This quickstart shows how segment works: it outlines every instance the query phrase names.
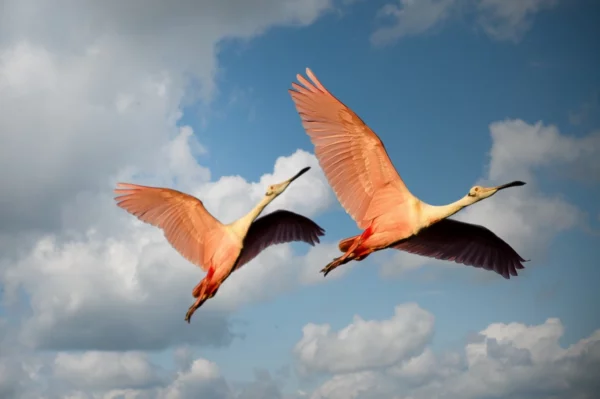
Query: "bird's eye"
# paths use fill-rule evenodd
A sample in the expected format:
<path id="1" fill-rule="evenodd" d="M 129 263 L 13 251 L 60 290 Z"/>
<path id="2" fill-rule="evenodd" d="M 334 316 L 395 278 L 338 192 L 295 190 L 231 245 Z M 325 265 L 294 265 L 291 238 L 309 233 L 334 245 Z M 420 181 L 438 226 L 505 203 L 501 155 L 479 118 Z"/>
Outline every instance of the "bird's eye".
<path id="1" fill-rule="evenodd" d="M 479 190 L 478 186 L 477 188 L 476 186 L 474 189 L 475 192 L 478 192 Z"/>

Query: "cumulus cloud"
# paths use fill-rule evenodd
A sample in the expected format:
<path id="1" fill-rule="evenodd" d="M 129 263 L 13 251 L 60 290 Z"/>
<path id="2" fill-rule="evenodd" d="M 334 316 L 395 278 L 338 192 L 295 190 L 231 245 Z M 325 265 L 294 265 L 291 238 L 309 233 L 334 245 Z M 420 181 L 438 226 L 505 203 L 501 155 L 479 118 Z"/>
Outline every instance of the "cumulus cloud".
<path id="1" fill-rule="evenodd" d="M 264 212 L 268 213 L 278 209 L 286 209 L 306 215 L 315 215 L 330 207 L 334 201 L 333 194 L 314 155 L 302 150 L 298 150 L 289 156 L 281 156 L 275 162 L 273 173 L 264 174 L 258 182 L 252 183 L 247 182 L 240 176 L 228 176 L 202 186 L 189 187 L 190 191 L 198 195 L 213 214 L 224 221 L 232 221 L 244 215 L 264 196 L 266 188 L 271 184 L 278 183 L 290 178 L 306 166 L 313 168 L 306 174 L 289 186 L 285 193 L 274 200 Z"/>
<path id="2" fill-rule="evenodd" d="M 181 327 L 181 318 L 191 299 L 192 282 L 204 277 L 168 244 L 158 229 L 141 223 L 116 207 L 107 192 L 99 197 L 106 205 L 104 217 L 110 217 L 114 224 L 107 233 L 88 230 L 71 239 L 58 239 L 56 235 L 48 235 L 38 241 L 30 253 L 5 269 L 4 279 L 8 295 L 20 287 L 28 293 L 32 316 L 25 321 L 23 338 L 32 345 L 52 349 L 91 349 L 114 350 L 166 348 L 181 342 L 200 344 L 227 345 L 233 338 L 226 320 L 227 314 L 247 302 L 267 299 L 304 281 L 313 283 L 307 276 L 308 272 L 318 273 L 310 262 L 314 253 L 320 256 L 330 247 L 312 247 L 305 260 L 296 256 L 288 244 L 270 248 L 249 265 L 233 274 L 216 296 L 200 310 L 204 327 L 199 331 Z M 331 202 L 313 155 L 299 151 L 290 156 L 277 159 L 274 172 L 260 179 L 267 182 L 279 176 L 289 176 L 291 170 L 297 171 L 308 163 L 314 166 L 317 172 L 303 176 L 305 183 L 316 188 L 311 195 L 293 195 L 292 187 L 270 211 L 279 207 L 303 211 L 309 217 L 324 209 L 313 204 Z M 220 219 L 229 221 L 241 216 L 238 211 L 247 212 L 264 192 L 264 184 L 250 183 L 238 176 L 233 190 L 222 188 L 230 178 L 225 177 L 214 183 L 207 183 L 198 187 L 210 211 L 211 204 L 219 205 L 214 212 Z"/>
<path id="3" fill-rule="evenodd" d="M 552 8 L 558 4 L 558 0 L 398 0 L 392 3 L 387 3 L 378 11 L 377 18 L 388 22 L 383 23 L 371 36 L 371 42 L 376 45 L 386 45 L 404 37 L 428 33 L 437 30 L 445 20 L 467 11 L 473 11 L 477 24 L 490 38 L 500 41 L 509 41 L 518 42 L 533 24 L 534 15 L 544 10 Z"/>
<path id="4" fill-rule="evenodd" d="M 303 329 L 303 338 L 295 345 L 294 352 L 299 359 L 304 371 L 309 372 L 322 371 L 333 373 L 359 371 L 366 369 L 388 366 L 421 351 L 431 338 L 434 320 L 433 316 L 415 304 L 406 304 L 396 307 L 393 318 L 388 320 L 378 321 L 366 321 L 356 315 L 351 324 L 338 332 L 332 332 L 330 325 L 320 325 L 308 324 Z"/>
<path id="5" fill-rule="evenodd" d="M 335 201 L 313 155 L 300 150 L 274 160 L 274 168 L 254 183 L 239 176 L 214 177 L 197 159 L 211 149 L 204 148 L 190 127 L 180 125 L 183 107 L 197 100 L 206 108 L 219 93 L 218 47 L 226 40 L 248 40 L 275 26 L 301 26 L 311 24 L 331 8 L 332 0 L 190 1 L 115 1 L 101 2 L 63 0 L 49 4 L 36 0 L 4 0 L 0 17 L 0 182 L 6 189 L 0 199 L 0 282 L 3 286 L 0 313 L 0 396 L 9 398 L 246 399 L 288 398 L 269 373 L 258 372 L 254 380 L 242 385 L 227 380 L 217 365 L 186 350 L 187 346 L 226 346 L 238 335 L 230 324 L 230 315 L 242 306 L 267 299 L 303 284 L 314 284 L 341 277 L 348 267 L 325 280 L 318 274 L 319 260 L 338 254 L 335 243 L 326 243 L 300 256 L 288 245 L 274 246 L 229 278 L 217 296 L 200 309 L 189 327 L 183 321 L 192 288 L 204 275 L 179 256 L 157 229 L 141 223 L 115 206 L 111 191 L 117 180 L 173 187 L 200 197 L 210 212 L 225 222 L 238 218 L 256 202 L 268 184 L 288 178 L 304 166 L 314 166 L 266 211 L 286 208 L 315 218 Z M 448 383 L 448 376 L 462 373 L 460 357 L 443 357 L 426 348 L 432 333 L 433 316 L 416 305 L 402 305 L 389 321 L 370 321 L 355 317 L 352 327 L 336 332 L 316 326 L 304 333 L 302 351 L 306 369 L 338 373 L 312 396 L 356 398 L 365 393 L 365 386 L 376 386 L 389 393 L 396 385 L 388 375 L 397 375 L 419 387 Z M 557 356 L 573 380 L 594 388 L 595 380 L 578 370 L 585 355 L 588 367 L 596 365 L 595 336 Z M 149 352 L 178 348 L 172 369 L 153 362 Z M 341 349 L 345 338 L 357 344 L 356 353 L 368 356 L 366 367 Z M 433 28 L 445 10 L 432 16 L 427 9 L 417 12 L 422 22 Z M 359 347 L 373 331 L 378 340 L 371 355 Z M 323 361 L 311 356 L 311 345 L 324 354 Z M 403 34 L 422 32 L 415 25 Z M 334 364 L 337 358 L 348 362 L 344 367 Z"/>
<path id="6" fill-rule="evenodd" d="M 172 187 L 199 196 L 214 215 L 225 222 L 241 216 L 261 197 L 267 184 L 288 178 L 306 165 L 314 168 L 295 183 L 266 212 L 283 207 L 314 218 L 334 201 L 314 156 L 302 150 L 276 159 L 273 170 L 252 183 L 237 175 L 213 179 L 209 170 L 197 162 L 207 151 L 189 126 L 179 126 L 183 107 L 197 101 L 204 110 L 217 95 L 219 44 L 227 40 L 250 39 L 275 26 L 304 26 L 312 23 L 331 8 L 330 0 L 245 1 L 103 2 L 65 0 L 51 6 L 36 0 L 3 1 L 0 22 L 0 184 L 7 189 L 0 198 L 0 277 L 2 301 L 0 305 L 0 396 L 7 397 L 75 397 L 188 397 L 202 391 L 209 397 L 221 397 L 220 379 L 207 364 L 182 360 L 179 375 L 160 392 L 147 387 L 162 381 L 169 374 L 154 367 L 142 351 L 178 347 L 183 344 L 227 346 L 236 335 L 229 323 L 229 315 L 243 304 L 264 300 L 307 281 L 307 262 L 287 245 L 271 248 L 233 276 L 197 315 L 201 328 L 188 327 L 183 320 L 193 286 L 204 276 L 171 248 L 158 229 L 143 224 L 114 205 L 112 190 L 117 180 Z M 211 383 L 194 385 L 198 379 Z M 51 375 L 61 383 L 52 384 Z"/>
<path id="7" fill-rule="evenodd" d="M 364 326 L 363 334 L 374 338 L 355 342 L 348 340 L 343 358 L 337 359 L 341 369 L 312 393 L 310 399 L 361 399 L 406 398 L 421 399 L 458 397 L 472 399 L 491 397 L 522 398 L 538 397 L 543 398 L 593 398 L 599 387 L 597 380 L 593 378 L 594 372 L 600 365 L 600 329 L 567 348 L 560 347 L 559 340 L 563 336 L 564 328 L 560 320 L 552 318 L 539 325 L 530 326 L 520 323 L 493 323 L 483 330 L 460 351 L 437 353 L 424 345 L 419 345 L 417 352 L 397 357 L 394 362 L 384 364 L 371 364 L 363 370 L 345 369 L 342 365 L 362 362 L 366 351 L 382 347 L 395 348 L 394 341 L 400 338 L 396 335 L 380 335 L 380 328 L 383 323 L 390 323 L 395 317 L 387 320 L 373 321 Z M 314 357 L 298 356 L 298 361 L 310 371 Z M 432 327 L 422 331 L 421 339 L 427 343 Z M 410 340 L 418 339 L 418 333 L 409 336 Z M 419 309 L 423 314 L 433 318 L 426 310 Z M 304 334 L 311 329 L 312 325 L 306 325 Z M 298 345 L 305 341 L 304 336 Z M 346 329 L 352 329 L 352 323 Z"/>
<path id="8" fill-rule="evenodd" d="M 179 133 L 176 124 L 181 114 L 180 107 L 197 97 L 208 103 L 216 94 L 218 44 L 224 40 L 252 38 L 275 25 L 309 25 L 331 7 L 330 0 L 295 1 L 197 1 L 181 0 L 168 4 L 162 1 L 102 2 L 64 0 L 51 6 L 37 0 L 13 1 L 3 1 L 0 25 L 0 183 L 12 189 L 5 192 L 0 200 L 0 232 L 39 229 L 47 231 L 60 228 L 63 204 L 84 192 L 104 189 L 105 179 L 125 167 L 137 167 L 144 171 L 154 163 L 157 152 Z M 56 12 L 68 8 L 68 13 Z"/>
<path id="9" fill-rule="evenodd" d="M 8 370 L 9 374 L 0 374 L 0 392 L 22 397 L 122 398 L 183 399 L 200 397 L 210 399 L 382 399 L 387 398 L 440 399 L 462 397 L 469 399 L 496 397 L 523 399 L 532 397 L 592 399 L 600 387 L 594 373 L 600 365 L 600 329 L 566 348 L 560 345 L 565 328 L 559 319 L 551 318 L 536 326 L 519 323 L 493 323 L 469 338 L 463 348 L 444 351 L 435 350 L 429 345 L 434 331 L 434 318 L 428 311 L 412 303 L 397 305 L 391 318 L 380 320 L 365 320 L 357 316 L 350 324 L 334 333 L 329 326 L 309 324 L 304 327 L 302 337 L 294 349 L 298 366 L 308 375 L 329 375 L 328 379 L 311 391 L 285 394 L 279 382 L 267 371 L 257 369 L 253 381 L 240 383 L 227 380 L 216 364 L 204 358 L 190 357 L 190 352 L 183 349 L 176 356 L 186 361 L 176 362 L 175 370 L 157 367 L 145 354 L 136 352 L 97 352 L 63 353 L 30 359 L 19 368 L 10 366 L 4 357 L 0 363 L 0 370 Z M 5 376 L 20 378 L 10 382 Z"/>
<path id="10" fill-rule="evenodd" d="M 535 260 L 559 233 L 579 226 L 584 227 L 588 218 L 583 212 L 558 193 L 546 192 L 538 183 L 540 176 L 551 175 L 555 178 L 596 181 L 600 173 L 600 135 L 597 131 L 581 137 L 563 134 L 556 127 L 538 122 L 533 124 L 518 119 L 493 122 L 490 126 L 492 144 L 489 164 L 486 175 L 473 184 L 494 185 L 519 180 L 527 182 L 525 186 L 504 191 L 493 197 L 466 209 L 452 218 L 486 226 L 514 247 L 524 258 L 533 260 L 521 273 L 526 274 Z M 417 269 L 426 264 L 433 264 L 466 270 L 465 266 L 433 260 L 408 253 L 399 252 L 382 261 L 381 275 L 392 277 Z M 487 271 L 469 268 L 471 273 L 480 273 L 491 278 L 502 278 Z"/>
<path id="11" fill-rule="evenodd" d="M 141 388 L 155 384 L 159 381 L 157 371 L 149 362 L 145 354 L 130 352 L 98 352 L 90 351 L 82 354 L 74 354 L 60 353 L 55 357 L 53 370 L 55 376 L 76 388 L 96 390 L 104 390 Z"/>
<path id="12" fill-rule="evenodd" d="M 220 374 L 219 370 L 217 365 L 205 359 L 198 359 L 193 362 L 188 370 L 178 372 L 176 377 L 173 382 L 166 387 L 160 390 L 158 397 L 183 399 L 200 397 L 210 399 L 217 399 L 233 397 L 227 384 Z"/>
<path id="13" fill-rule="evenodd" d="M 267 371 L 256 371 L 254 380 L 241 384 L 226 380 L 216 364 L 204 358 L 194 358 L 187 364 L 174 370 L 168 370 L 155 365 L 143 353 L 123 352 L 85 352 L 76 354 L 61 354 L 45 359 L 19 375 L 20 379 L 11 383 L 19 389 L 6 390 L 12 386 L 3 384 L 7 377 L 16 377 L 16 373 L 0 375 L 0 393 L 5 397 L 36 398 L 127 399 L 195 399 L 199 397 L 209 399 L 285 399 L 280 387 Z M 43 369 L 47 369 L 45 376 L 38 372 Z"/>
<path id="14" fill-rule="evenodd" d="M 551 171 L 561 177 L 568 177 L 599 181 L 600 177 L 600 163 L 597 159 L 600 155 L 600 132 L 596 131 L 581 137 L 562 134 L 555 125 L 545 125 L 541 122 L 530 124 L 518 119 L 493 122 L 490 127 L 493 144 L 490 154 L 489 179 L 496 180 L 511 175 L 519 175 L 526 179 L 532 180 L 533 172 L 542 168 L 555 168 Z"/>

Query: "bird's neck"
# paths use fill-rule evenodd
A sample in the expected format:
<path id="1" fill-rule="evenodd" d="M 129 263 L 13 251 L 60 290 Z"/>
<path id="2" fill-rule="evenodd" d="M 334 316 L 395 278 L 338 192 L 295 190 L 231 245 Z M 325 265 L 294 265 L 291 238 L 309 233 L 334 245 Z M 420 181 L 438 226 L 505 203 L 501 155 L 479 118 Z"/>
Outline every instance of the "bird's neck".
<path id="1" fill-rule="evenodd" d="M 243 239 L 246 235 L 251 225 L 258 216 L 259 216 L 266 206 L 274 200 L 275 196 L 264 196 L 261 200 L 250 212 L 241 218 L 231 224 L 232 228 L 237 235 Z"/>
<path id="2" fill-rule="evenodd" d="M 467 206 L 471 204 L 465 196 L 457 201 L 446 205 L 439 206 L 423 203 L 422 214 L 424 217 L 424 224 L 428 226 L 441 220 L 449 217 L 455 214 Z"/>

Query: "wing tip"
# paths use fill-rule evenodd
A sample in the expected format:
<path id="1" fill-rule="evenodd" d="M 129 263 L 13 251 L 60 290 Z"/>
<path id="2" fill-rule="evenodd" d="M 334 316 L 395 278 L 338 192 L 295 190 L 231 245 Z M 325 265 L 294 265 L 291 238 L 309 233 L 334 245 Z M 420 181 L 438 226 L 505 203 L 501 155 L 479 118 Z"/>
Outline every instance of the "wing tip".
<path id="1" fill-rule="evenodd" d="M 116 186 L 113 190 L 113 192 L 117 194 L 121 194 L 130 193 L 138 189 L 143 188 L 143 186 L 136 185 L 136 184 L 120 182 L 116 182 Z"/>

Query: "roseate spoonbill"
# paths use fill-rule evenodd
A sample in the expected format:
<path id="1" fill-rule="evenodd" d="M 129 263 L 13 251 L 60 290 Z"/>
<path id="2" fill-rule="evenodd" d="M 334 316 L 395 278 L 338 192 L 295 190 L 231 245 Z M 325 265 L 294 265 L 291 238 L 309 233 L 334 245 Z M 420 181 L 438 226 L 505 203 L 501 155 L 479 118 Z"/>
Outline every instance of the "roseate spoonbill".
<path id="1" fill-rule="evenodd" d="M 252 260 L 262 251 L 271 245 L 296 241 L 304 241 L 312 246 L 320 242 L 319 237 L 324 235 L 324 230 L 314 222 L 306 217 L 286 210 L 278 210 L 257 219 L 265 207 L 285 191 L 292 182 L 311 168 L 307 166 L 291 178 L 281 183 L 269 186 L 263 199 L 245 216 L 229 224 L 222 224 L 207 211 L 200 200 L 192 196 L 172 189 L 152 187 L 123 183 L 119 183 L 115 189 L 117 205 L 135 216 L 142 221 L 163 229 L 166 240 L 184 257 L 208 273 L 193 290 L 192 295 L 197 299 L 187 312 L 185 319 L 189 324 L 192 315 L 206 300 L 213 297 L 230 274 Z"/>
<path id="2" fill-rule="evenodd" d="M 375 251 L 390 248 L 494 271 L 507 279 L 518 275 L 517 270 L 525 268 L 521 262 L 525 262 L 512 247 L 485 227 L 453 220 L 448 218 L 468 206 L 492 196 L 502 189 L 525 185 L 520 180 L 494 187 L 473 186 L 467 195 L 455 202 L 444 206 L 429 205 L 415 197 L 407 188 L 392 163 L 380 138 L 349 108 L 340 101 L 323 86 L 308 67 L 306 73 L 312 82 L 298 74 L 297 78 L 302 86 L 294 82 L 289 90 L 305 129 L 315 147 L 315 154 L 340 203 L 363 231 L 360 235 L 344 239 L 339 242 L 339 248 L 343 255 L 335 259 L 321 270 L 325 276 L 335 268 L 352 260 L 362 260 Z"/>

